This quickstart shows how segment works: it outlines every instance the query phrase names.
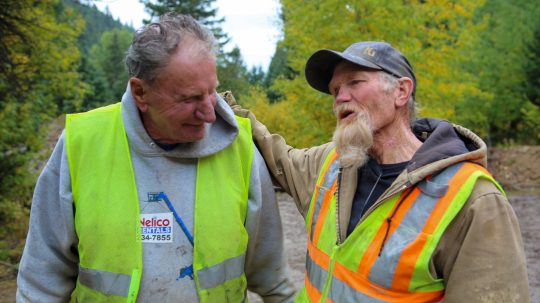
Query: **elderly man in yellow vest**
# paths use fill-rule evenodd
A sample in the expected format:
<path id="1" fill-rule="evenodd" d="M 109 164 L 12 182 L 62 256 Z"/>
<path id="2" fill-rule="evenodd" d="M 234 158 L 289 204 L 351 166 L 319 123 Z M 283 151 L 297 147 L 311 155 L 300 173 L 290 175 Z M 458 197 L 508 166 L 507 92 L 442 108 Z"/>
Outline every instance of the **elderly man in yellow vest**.
<path id="1" fill-rule="evenodd" d="M 332 142 L 320 146 L 299 150 L 288 146 L 282 137 L 272 134 L 247 111 L 234 106 L 236 112 L 251 119 L 254 137 L 275 179 L 294 199 L 301 214 L 305 217 L 308 239 L 305 286 L 296 298 L 298 302 L 530 302 L 525 257 L 517 219 L 502 189 L 486 170 L 486 144 L 468 129 L 437 119 L 416 119 L 414 105 L 417 82 L 411 64 L 398 50 L 384 42 L 360 42 L 352 45 L 342 52 L 324 49 L 314 53 L 307 62 L 305 72 L 308 83 L 315 89 L 332 96 L 337 125 Z M 234 99 L 228 94 L 229 104 L 235 105 Z"/>
<path id="2" fill-rule="evenodd" d="M 32 208 L 29 232 L 19 271 L 17 302 L 215 302 L 245 302 L 247 288 L 259 294 L 265 302 L 286 302 L 291 300 L 294 292 L 288 277 L 286 260 L 284 256 L 281 223 L 270 178 L 263 161 L 252 141 L 249 120 L 235 117 L 223 99 L 216 94 L 217 80 L 215 57 L 216 42 L 212 34 L 192 18 L 184 15 L 168 14 L 136 33 L 125 60 L 131 77 L 121 102 L 84 113 L 68 115 L 64 132 L 37 183 Z"/>

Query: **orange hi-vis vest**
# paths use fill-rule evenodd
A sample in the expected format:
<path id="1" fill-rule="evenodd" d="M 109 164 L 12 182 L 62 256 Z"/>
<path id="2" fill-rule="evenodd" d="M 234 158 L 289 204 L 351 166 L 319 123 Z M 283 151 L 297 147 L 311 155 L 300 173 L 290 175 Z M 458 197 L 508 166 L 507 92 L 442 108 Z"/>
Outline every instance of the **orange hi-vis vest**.
<path id="1" fill-rule="evenodd" d="M 503 192 L 501 188 L 486 170 L 479 165 L 467 162 L 455 164 L 386 200 L 369 213 L 342 243 L 338 243 L 336 215 L 338 201 L 337 194 L 340 164 L 337 153 L 333 150 L 326 159 L 319 176 L 306 219 L 306 225 L 308 237 L 308 251 L 306 262 L 305 286 L 296 297 L 296 302 L 437 302 L 444 300 L 444 281 L 432 276 L 429 267 L 431 257 L 444 231 L 461 209 L 470 195 L 478 178 L 485 178 L 493 182 Z"/>

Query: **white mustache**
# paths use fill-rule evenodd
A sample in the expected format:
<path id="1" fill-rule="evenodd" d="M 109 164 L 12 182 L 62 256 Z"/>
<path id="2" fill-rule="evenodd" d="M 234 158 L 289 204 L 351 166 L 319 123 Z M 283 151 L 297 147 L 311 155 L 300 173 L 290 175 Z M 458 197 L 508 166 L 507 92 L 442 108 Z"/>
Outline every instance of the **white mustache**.
<path id="1" fill-rule="evenodd" d="M 342 113 L 346 111 L 359 112 L 365 112 L 363 109 L 358 106 L 354 104 L 348 103 L 342 103 L 335 106 L 334 105 L 333 111 L 337 118 L 338 117 L 339 118 L 340 113 Z"/>

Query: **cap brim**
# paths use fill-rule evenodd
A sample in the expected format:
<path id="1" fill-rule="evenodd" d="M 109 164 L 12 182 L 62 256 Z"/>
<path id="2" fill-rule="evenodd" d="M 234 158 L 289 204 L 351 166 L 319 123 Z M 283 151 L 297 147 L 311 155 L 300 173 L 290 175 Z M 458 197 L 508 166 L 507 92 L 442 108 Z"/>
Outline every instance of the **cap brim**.
<path id="1" fill-rule="evenodd" d="M 310 86 L 317 90 L 327 94 L 331 94 L 328 87 L 333 75 L 334 70 L 337 64 L 343 60 L 345 60 L 360 66 L 372 69 L 381 70 L 381 68 L 374 64 L 362 58 L 345 54 L 331 50 L 325 49 L 315 52 L 308 60 L 305 69 L 305 77 Z"/>

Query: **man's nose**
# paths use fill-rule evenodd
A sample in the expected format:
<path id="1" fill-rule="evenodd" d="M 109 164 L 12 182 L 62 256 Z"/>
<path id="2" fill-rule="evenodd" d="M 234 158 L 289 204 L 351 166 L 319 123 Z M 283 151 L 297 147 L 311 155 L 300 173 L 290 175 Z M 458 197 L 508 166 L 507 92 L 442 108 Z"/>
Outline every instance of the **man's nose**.
<path id="1" fill-rule="evenodd" d="M 340 88 L 334 98 L 334 106 L 347 102 L 351 100 L 351 95 L 348 89 L 346 88 Z"/>
<path id="2" fill-rule="evenodd" d="M 212 123 L 216 120 L 215 109 L 216 100 L 214 94 L 208 94 L 199 104 L 195 112 L 195 117 L 207 123 Z"/>

